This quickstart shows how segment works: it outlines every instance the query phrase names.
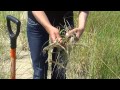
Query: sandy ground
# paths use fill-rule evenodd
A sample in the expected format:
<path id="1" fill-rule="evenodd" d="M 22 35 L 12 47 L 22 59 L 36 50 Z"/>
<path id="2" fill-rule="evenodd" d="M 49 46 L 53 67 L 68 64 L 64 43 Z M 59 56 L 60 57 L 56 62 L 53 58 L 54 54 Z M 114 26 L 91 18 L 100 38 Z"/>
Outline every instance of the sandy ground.
<path id="1" fill-rule="evenodd" d="M 33 72 L 32 67 L 32 65 L 30 57 L 29 52 L 22 51 L 19 56 L 20 58 L 19 57 L 16 61 L 16 78 L 19 79 L 32 79 Z"/>
<path id="2" fill-rule="evenodd" d="M 32 65 L 29 53 L 24 51 L 21 51 L 19 55 L 17 53 L 16 64 L 16 79 L 32 79 L 33 74 Z M 9 79 L 10 77 L 10 68 L 11 64 L 10 60 L 6 60 L 6 61 L 0 63 L 1 75 L 4 77 L 2 78 Z"/>
<path id="3" fill-rule="evenodd" d="M 33 73 L 32 64 L 30 56 L 29 51 L 21 51 L 19 52 L 21 53 L 17 54 L 16 63 L 16 79 L 33 79 Z M 4 77 L 2 78 L 9 79 L 10 79 L 10 64 L 11 66 L 10 60 L 7 60 L 7 61 L 0 63 L 3 65 L 0 65 L 1 66 L 0 69 L 1 67 L 1 72 Z M 49 68 L 50 69 L 49 67 L 48 70 L 48 79 L 50 79 L 50 74 L 51 76 L 50 72 Z"/>
<path id="4" fill-rule="evenodd" d="M 19 57 L 16 61 L 16 79 L 32 79 L 33 77 L 33 73 L 32 64 L 30 56 L 29 51 L 24 52 L 26 51 L 22 51 L 19 56 L 20 58 Z M 50 79 L 50 71 L 48 68 L 48 79 Z"/>

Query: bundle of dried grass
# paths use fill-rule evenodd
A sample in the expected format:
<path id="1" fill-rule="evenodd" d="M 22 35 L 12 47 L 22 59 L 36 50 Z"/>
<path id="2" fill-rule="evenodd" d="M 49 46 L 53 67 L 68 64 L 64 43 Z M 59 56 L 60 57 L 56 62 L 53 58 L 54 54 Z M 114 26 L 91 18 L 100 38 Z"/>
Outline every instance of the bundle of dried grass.
<path id="1" fill-rule="evenodd" d="M 58 30 L 60 31 L 60 34 L 62 38 L 62 44 L 60 44 L 57 40 L 53 43 L 50 42 L 50 44 L 44 48 L 43 49 L 43 53 L 45 53 L 50 50 L 54 50 L 52 49 L 57 48 L 57 52 L 56 52 L 58 55 L 56 59 L 58 59 L 56 61 L 58 62 L 55 62 L 51 60 L 48 60 L 45 62 L 49 61 L 47 62 L 53 63 L 61 67 L 62 68 L 66 68 L 67 63 L 69 58 L 69 55 L 71 50 L 71 46 L 76 43 L 76 38 L 77 38 L 75 34 L 73 34 L 69 37 L 68 38 L 67 32 L 70 32 L 68 31 L 72 29 L 72 28 L 69 23 L 70 22 L 66 22 L 69 24 L 67 25 L 66 23 L 65 21 L 65 24 L 62 30 Z M 58 28 L 60 29 L 59 26 Z"/>

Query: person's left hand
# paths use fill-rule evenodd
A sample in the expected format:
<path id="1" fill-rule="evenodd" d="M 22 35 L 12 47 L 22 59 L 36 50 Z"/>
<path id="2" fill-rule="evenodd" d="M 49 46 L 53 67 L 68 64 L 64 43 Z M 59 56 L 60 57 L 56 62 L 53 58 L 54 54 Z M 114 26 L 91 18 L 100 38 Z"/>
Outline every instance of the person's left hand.
<path id="1" fill-rule="evenodd" d="M 69 38 L 74 35 L 76 36 L 76 37 L 75 41 L 79 41 L 79 39 L 82 34 L 84 30 L 85 29 L 75 28 L 71 30 L 70 30 L 66 33 L 66 37 L 70 37 Z"/>

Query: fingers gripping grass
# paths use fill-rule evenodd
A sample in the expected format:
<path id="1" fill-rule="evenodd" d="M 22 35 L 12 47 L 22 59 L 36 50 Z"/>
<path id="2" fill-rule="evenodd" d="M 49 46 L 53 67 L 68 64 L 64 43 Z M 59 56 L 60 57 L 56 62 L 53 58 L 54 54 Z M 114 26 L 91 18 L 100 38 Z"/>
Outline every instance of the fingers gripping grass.
<path id="1" fill-rule="evenodd" d="M 66 32 L 68 32 L 71 28 L 71 26 L 67 27 L 65 23 L 65 25 L 64 28 L 61 30 L 60 30 L 60 34 L 62 38 L 62 46 L 58 41 L 57 39 L 54 43 L 52 43 L 49 45 L 43 48 L 43 53 L 45 53 L 50 50 L 54 50 L 52 49 L 57 48 L 57 52 L 54 53 L 58 54 L 56 60 L 57 62 L 50 60 L 52 61 L 48 61 L 55 64 L 65 69 L 68 61 L 69 53 L 70 55 L 70 48 L 71 50 L 70 46 L 74 43 L 72 42 L 75 42 L 76 37 L 73 33 L 73 35 L 70 36 L 72 37 L 66 37 Z M 57 28 L 60 29 L 59 27 Z"/>

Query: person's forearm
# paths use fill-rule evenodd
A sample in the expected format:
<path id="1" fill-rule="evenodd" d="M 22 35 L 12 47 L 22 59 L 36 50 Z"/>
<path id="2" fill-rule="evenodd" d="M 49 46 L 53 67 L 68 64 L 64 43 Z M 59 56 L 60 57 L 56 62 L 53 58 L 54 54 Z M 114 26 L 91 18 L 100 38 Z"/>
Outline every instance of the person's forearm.
<path id="1" fill-rule="evenodd" d="M 33 14 L 36 19 L 45 29 L 48 33 L 50 32 L 49 28 L 53 27 L 52 26 L 48 19 L 48 18 L 45 13 L 44 11 L 32 11 Z"/>
<path id="2" fill-rule="evenodd" d="M 89 12 L 90 11 L 81 11 L 79 15 L 79 24 L 78 28 L 80 28 L 80 30 L 84 30 L 86 23 Z"/>
<path id="3" fill-rule="evenodd" d="M 44 11 L 32 11 L 32 12 L 36 19 L 45 29 L 48 33 L 52 42 L 55 42 L 57 39 L 59 43 L 60 42 L 61 44 L 62 40 L 61 42 L 61 36 L 59 35 L 59 31 L 56 27 L 52 26 L 49 20 Z"/>

